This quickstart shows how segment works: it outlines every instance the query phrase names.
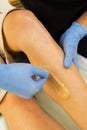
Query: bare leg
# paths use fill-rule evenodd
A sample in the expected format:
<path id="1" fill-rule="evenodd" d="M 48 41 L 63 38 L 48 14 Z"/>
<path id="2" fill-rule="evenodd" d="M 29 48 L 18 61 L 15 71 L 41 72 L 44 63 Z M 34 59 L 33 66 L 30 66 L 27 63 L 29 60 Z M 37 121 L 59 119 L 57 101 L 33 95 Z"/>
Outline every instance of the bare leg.
<path id="1" fill-rule="evenodd" d="M 46 112 L 42 110 L 35 100 L 34 98 L 30 99 L 24 99 L 17 96 L 13 94 L 9 93 L 7 93 L 4 98 L 2 102 L 0 102 L 0 113 L 2 113 L 2 114 L 6 120 L 7 124 L 9 128 L 9 130 L 46 130 L 44 129 L 51 130 L 63 130 L 58 123 L 51 118 Z M 0 56 L 0 63 L 4 63 L 4 61 Z"/>
<path id="2" fill-rule="evenodd" d="M 45 86 L 44 85 L 44 89 L 48 94 L 50 96 L 58 103 L 64 108 L 64 109 L 72 118 L 78 125 L 82 130 L 86 130 L 87 128 L 86 121 L 87 123 L 87 108 L 87 86 L 82 78 L 80 74 L 77 70 L 74 65 L 69 69 L 68 70 L 63 67 L 63 60 L 64 56 L 62 51 L 60 48 L 52 38 L 45 28 L 43 26 L 31 12 L 21 10 L 23 11 L 15 11 L 9 14 L 6 19 L 4 23 L 4 31 L 9 48 L 14 51 L 23 51 L 28 57 L 33 64 L 39 66 L 39 67 L 48 69 L 51 74 L 57 79 L 58 83 L 56 87 L 58 87 L 55 89 L 54 81 L 49 78 Z M 61 97 L 65 95 L 60 96 L 57 92 L 61 91 L 61 90 L 63 86 L 67 89 L 69 93 L 67 94 L 70 94 L 66 100 Z M 9 29 L 12 28 L 12 30 Z M 17 37 L 16 39 L 14 38 Z M 65 92 L 67 95 L 66 91 Z M 15 26 L 16 24 L 16 28 Z"/>
<path id="3" fill-rule="evenodd" d="M 57 123 L 42 110 L 36 102 L 35 99 L 23 99 L 17 96 L 10 93 L 8 93 L 5 98 L 0 105 L 0 111 L 3 115 L 5 118 L 9 128 L 9 130 L 46 130 L 44 129 L 51 130 L 64 130 L 57 124 L 59 123 Z"/>

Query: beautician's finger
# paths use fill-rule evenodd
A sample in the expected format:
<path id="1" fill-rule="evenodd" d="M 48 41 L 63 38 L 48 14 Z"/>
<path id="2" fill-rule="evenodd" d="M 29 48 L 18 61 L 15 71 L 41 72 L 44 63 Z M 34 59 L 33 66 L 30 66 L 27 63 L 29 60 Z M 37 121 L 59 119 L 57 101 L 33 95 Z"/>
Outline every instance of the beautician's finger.
<path id="1" fill-rule="evenodd" d="M 39 79 L 33 82 L 35 82 L 35 93 L 39 92 L 42 88 L 46 82 L 46 79 Z"/>
<path id="2" fill-rule="evenodd" d="M 35 66 L 33 66 L 32 77 L 33 75 L 38 76 L 42 78 L 48 78 L 49 75 L 48 71 L 45 70 L 37 67 Z"/>

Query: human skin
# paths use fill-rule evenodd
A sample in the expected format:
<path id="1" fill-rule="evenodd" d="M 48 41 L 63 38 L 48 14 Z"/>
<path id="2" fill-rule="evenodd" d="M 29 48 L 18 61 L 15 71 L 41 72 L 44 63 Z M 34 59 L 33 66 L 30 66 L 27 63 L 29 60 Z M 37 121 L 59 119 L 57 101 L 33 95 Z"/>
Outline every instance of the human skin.
<path id="1" fill-rule="evenodd" d="M 87 11 L 85 11 L 83 15 L 80 16 L 77 20 L 78 23 L 81 24 L 87 29 Z"/>
<path id="2" fill-rule="evenodd" d="M 48 70 L 49 72 L 54 78 L 51 78 L 49 77 L 46 83 L 43 88 L 46 93 L 52 98 L 54 99 L 54 101 L 61 105 L 61 106 L 71 117 L 74 121 L 81 129 L 82 130 L 87 130 L 87 124 L 86 126 L 87 116 L 86 112 L 87 110 L 87 86 L 76 67 L 72 64 L 71 68 L 68 69 L 64 68 L 63 63 L 64 55 L 62 50 L 53 39 L 49 33 L 35 16 L 32 12 L 25 10 L 17 10 L 19 11 L 14 11 L 9 14 L 8 15 L 5 19 L 3 26 L 4 33 L 7 43 L 7 48 L 11 51 L 15 52 L 19 51 L 23 51 L 27 56 L 31 63 L 37 66 Z M 60 95 L 59 93 L 63 87 L 64 92 Z M 55 80 L 56 79 L 58 83 L 56 86 L 54 79 Z M 66 91 L 64 90 L 68 90 L 68 92 Z M 66 95 L 68 96 L 64 96 L 64 94 Z"/>
<path id="3" fill-rule="evenodd" d="M 44 112 L 36 102 L 34 98 L 30 99 L 27 99 L 21 98 L 13 94 L 9 93 L 7 93 L 7 94 L 2 102 L 1 101 L 0 107 L 0 111 L 4 117 L 7 123 L 9 130 L 46 130 L 44 129 L 51 130 L 62 130 L 64 129 L 60 127 L 58 123 L 51 118 L 46 112 Z"/>
<path id="4" fill-rule="evenodd" d="M 63 130 L 63 129 L 60 125 L 41 108 L 36 101 L 35 98 L 29 99 L 27 99 L 21 98 L 13 94 L 8 92 L 1 103 L 0 104 L 0 112 L 4 117 L 7 123 L 9 130 L 46 130 L 44 129 L 51 130 Z"/>

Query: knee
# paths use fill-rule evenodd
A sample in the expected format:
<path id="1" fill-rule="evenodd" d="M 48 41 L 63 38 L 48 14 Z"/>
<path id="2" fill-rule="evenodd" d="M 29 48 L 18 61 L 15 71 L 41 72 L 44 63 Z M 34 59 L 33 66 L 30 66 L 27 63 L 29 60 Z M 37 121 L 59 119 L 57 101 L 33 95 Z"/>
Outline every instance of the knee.
<path id="1" fill-rule="evenodd" d="M 16 10 L 14 11 L 13 11 L 7 15 L 4 21 L 3 25 L 3 29 L 8 32 L 9 30 L 10 32 L 11 30 L 10 35 L 12 31 L 17 31 L 15 32 L 20 31 L 21 33 L 22 29 L 24 32 L 24 30 L 28 30 L 29 28 L 30 31 L 35 29 L 36 26 L 38 26 L 38 21 L 34 14 L 32 14 L 34 13 L 28 10 Z"/>
<path id="2" fill-rule="evenodd" d="M 28 10 L 16 10 L 14 11 L 13 11 L 7 15 L 5 19 L 5 23 L 8 21 L 11 25 L 11 23 L 14 24 L 12 23 L 16 24 L 21 23 L 19 24 L 23 23 L 21 24 L 26 23 L 28 23 L 26 22 L 31 23 L 32 20 L 32 22 L 36 20 L 35 15 L 33 14 L 34 13 Z"/>
<path id="3" fill-rule="evenodd" d="M 41 27 L 41 25 L 39 21 L 31 11 L 25 10 L 16 10 L 14 11 L 13 11 L 7 15 L 4 21 L 3 26 L 3 30 L 5 38 L 7 43 L 10 48 L 10 49 L 15 50 L 21 50 L 18 48 L 23 48 L 23 50 L 25 46 L 25 42 L 26 44 L 30 42 L 31 43 L 34 38 L 35 40 L 37 36 L 37 40 L 40 36 L 41 34 L 41 30 L 43 33 L 42 29 L 43 30 Z M 14 48 L 11 46 L 14 45 Z M 14 49 L 15 48 L 17 49 Z"/>
<path id="4" fill-rule="evenodd" d="M 35 16 L 32 11 L 27 10 L 23 9 L 25 10 L 17 10 L 10 13 L 11 17 L 16 21 L 16 20 L 20 22 L 26 22 L 29 21 L 27 22 L 33 21 L 34 18 L 35 20 Z"/>

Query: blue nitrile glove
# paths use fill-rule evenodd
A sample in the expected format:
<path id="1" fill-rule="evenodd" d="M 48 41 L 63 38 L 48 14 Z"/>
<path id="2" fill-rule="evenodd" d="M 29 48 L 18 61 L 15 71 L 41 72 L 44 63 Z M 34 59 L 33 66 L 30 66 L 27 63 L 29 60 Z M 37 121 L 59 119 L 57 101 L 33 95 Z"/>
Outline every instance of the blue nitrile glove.
<path id="1" fill-rule="evenodd" d="M 15 63 L 11 64 L 0 64 L 0 88 L 1 88 L 9 92 L 11 92 L 19 96 L 26 98 L 30 98 L 39 91 L 40 91 L 40 90 L 45 83 L 47 78 L 48 78 L 48 72 L 42 69 L 36 67 L 30 64 L 24 63 Z M 40 77 L 36 80 L 33 80 L 32 77 L 33 76 L 38 76 Z"/>
<path id="2" fill-rule="evenodd" d="M 77 51 L 79 42 L 83 37 L 87 35 L 87 31 L 85 27 L 82 25 L 76 22 L 73 22 L 69 29 L 68 28 L 62 36 L 61 35 L 60 41 L 60 45 L 61 45 L 63 49 L 65 54 L 64 65 L 67 69 L 68 68 L 71 66 L 72 62 L 76 65 L 77 69 L 78 67 L 78 66 Z"/>

